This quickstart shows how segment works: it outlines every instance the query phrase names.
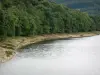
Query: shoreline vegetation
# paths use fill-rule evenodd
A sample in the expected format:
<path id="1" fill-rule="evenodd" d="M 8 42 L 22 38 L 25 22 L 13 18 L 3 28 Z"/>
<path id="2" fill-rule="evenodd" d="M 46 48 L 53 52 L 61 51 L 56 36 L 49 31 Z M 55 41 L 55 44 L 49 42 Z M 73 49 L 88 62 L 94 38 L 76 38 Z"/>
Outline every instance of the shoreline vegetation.
<path id="1" fill-rule="evenodd" d="M 15 37 L 13 38 L 9 37 L 6 39 L 0 42 L 0 62 L 5 62 L 13 58 L 16 53 L 17 50 L 28 45 L 39 42 L 49 40 L 51 40 L 56 39 L 54 40 L 58 39 L 73 38 L 89 37 L 92 36 L 99 35 L 100 33 L 99 31 L 94 31 L 96 32 L 85 32 L 75 33 L 65 34 L 67 33 L 59 34 L 47 34 L 34 36 L 24 37 Z"/>
<path id="2" fill-rule="evenodd" d="M 92 16 L 85 12 L 81 12 L 80 10 L 75 10 L 68 7 L 62 4 L 57 4 L 57 3 L 46 0 L 1 0 L 0 3 L 0 38 L 2 38 L 0 44 L 0 61 L 2 62 L 6 62 L 6 61 L 11 59 L 15 55 L 17 50 L 20 48 L 30 44 L 35 43 L 42 41 L 54 39 L 69 38 L 76 38 L 89 36 L 93 36 L 99 34 L 100 29 L 100 25 L 99 20 L 100 22 L 100 17 L 96 16 Z M 3 38 L 7 38 L 5 39 L 3 41 Z M 60 34 L 57 34 L 58 33 Z"/>

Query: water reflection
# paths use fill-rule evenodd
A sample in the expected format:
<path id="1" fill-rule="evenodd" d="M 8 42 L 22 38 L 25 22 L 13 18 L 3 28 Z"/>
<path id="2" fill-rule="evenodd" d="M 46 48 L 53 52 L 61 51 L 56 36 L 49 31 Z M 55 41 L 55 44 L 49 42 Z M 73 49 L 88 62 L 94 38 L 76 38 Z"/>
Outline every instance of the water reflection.
<path id="1" fill-rule="evenodd" d="M 100 36 L 93 36 L 95 37 L 79 38 L 68 40 L 57 40 L 36 44 L 28 46 L 23 50 L 25 51 L 18 52 L 18 53 L 15 58 L 8 62 L 0 65 L 0 75 L 100 75 L 100 44 L 99 46 L 100 40 Z"/>

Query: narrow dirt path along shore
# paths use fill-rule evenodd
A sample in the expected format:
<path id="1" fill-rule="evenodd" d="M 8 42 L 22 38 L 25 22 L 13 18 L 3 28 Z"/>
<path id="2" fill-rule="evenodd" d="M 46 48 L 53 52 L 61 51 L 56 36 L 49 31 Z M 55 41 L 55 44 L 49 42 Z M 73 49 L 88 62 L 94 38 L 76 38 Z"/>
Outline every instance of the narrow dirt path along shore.
<path id="1" fill-rule="evenodd" d="M 42 35 L 36 36 L 24 37 L 20 37 L 10 38 L 10 37 L 5 40 L 0 42 L 0 62 L 4 62 L 11 59 L 15 54 L 17 49 L 21 48 L 22 47 L 30 44 L 35 43 L 46 40 L 56 39 L 67 38 L 73 38 L 86 37 L 98 35 L 100 34 L 100 32 L 87 32 L 85 33 L 80 33 L 66 34 L 54 34 Z"/>

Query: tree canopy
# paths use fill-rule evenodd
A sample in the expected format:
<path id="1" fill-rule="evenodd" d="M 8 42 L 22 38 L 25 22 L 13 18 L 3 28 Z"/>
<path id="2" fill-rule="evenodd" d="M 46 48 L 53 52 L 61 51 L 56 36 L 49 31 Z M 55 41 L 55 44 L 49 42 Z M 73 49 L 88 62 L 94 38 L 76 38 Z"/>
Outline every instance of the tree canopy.
<path id="1" fill-rule="evenodd" d="M 80 12 L 79 10 L 74 10 L 67 7 L 61 4 L 57 4 L 53 2 L 50 2 L 46 0 L 1 0 L 0 5 L 0 36 L 20 36 L 37 35 L 41 34 L 58 33 L 66 33 L 79 32 L 83 32 L 92 31 L 96 30 L 96 25 L 95 27 L 94 20 L 91 18 L 90 18 L 88 14 L 84 12 Z"/>

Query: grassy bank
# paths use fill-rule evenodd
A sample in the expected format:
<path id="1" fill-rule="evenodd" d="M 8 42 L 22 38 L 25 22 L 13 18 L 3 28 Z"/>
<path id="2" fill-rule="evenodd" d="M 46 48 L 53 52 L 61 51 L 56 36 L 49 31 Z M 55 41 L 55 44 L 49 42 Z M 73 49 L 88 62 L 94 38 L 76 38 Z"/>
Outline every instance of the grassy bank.
<path id="1" fill-rule="evenodd" d="M 54 39 L 67 38 L 74 38 L 83 37 L 94 36 L 100 34 L 100 32 L 87 32 L 85 33 L 79 33 L 65 34 L 54 34 L 42 35 L 36 36 L 22 37 L 17 37 L 13 38 L 9 37 L 3 41 L 0 42 L 0 62 L 4 62 L 11 59 L 15 54 L 17 52 L 15 51 L 22 47 L 30 44 L 35 43 L 42 41 Z"/>

